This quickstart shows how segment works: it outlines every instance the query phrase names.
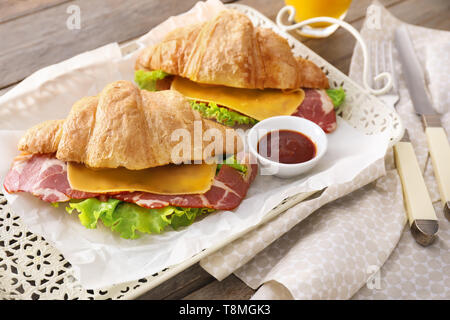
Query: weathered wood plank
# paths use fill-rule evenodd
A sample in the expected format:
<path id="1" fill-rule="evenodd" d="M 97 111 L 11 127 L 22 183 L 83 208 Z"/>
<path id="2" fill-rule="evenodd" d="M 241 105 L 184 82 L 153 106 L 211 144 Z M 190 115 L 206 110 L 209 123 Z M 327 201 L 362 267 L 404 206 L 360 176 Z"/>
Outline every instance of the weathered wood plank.
<path id="1" fill-rule="evenodd" d="M 269 18 L 273 20 L 275 20 L 277 14 L 280 9 L 285 5 L 284 1 L 280 0 L 242 0 L 235 3 L 240 4 L 242 4 L 250 6 L 256 9 Z"/>
<path id="2" fill-rule="evenodd" d="M 141 35 L 168 17 L 186 11 L 197 1 L 193 0 L 183 1 L 170 0 L 162 2 L 154 0 L 149 1 L 137 0 L 130 2 L 125 2 L 118 0 L 99 0 L 95 1 L 81 0 L 64 1 L 60 0 L 40 0 L 40 8 L 44 8 L 46 3 L 52 6 L 22 17 L 0 24 L 0 36 L 7 45 L 0 50 L 0 88 L 19 81 L 40 68 L 63 60 L 85 51 L 93 49 L 110 42 L 122 42 Z M 278 11 L 285 3 L 280 0 L 244 0 L 239 2 L 256 8 L 273 20 Z M 81 12 L 81 30 L 69 30 L 66 26 L 66 21 L 69 16 L 66 12 L 68 5 L 79 5 Z M 359 18 L 364 10 L 359 10 L 363 3 L 368 4 L 369 0 L 356 1 L 355 9 L 351 8 L 348 19 Z M 29 7 L 23 7 L 22 12 L 37 10 L 38 4 L 35 8 L 26 1 Z M 396 0 L 384 0 L 387 5 Z M 55 5 L 59 1 L 64 3 Z"/>
<path id="3" fill-rule="evenodd" d="M 0 23 L 17 18 L 24 15 L 31 14 L 37 11 L 65 2 L 70 1 L 70 0 L 16 0 L 2 0 L 0 3 Z"/>
<path id="4" fill-rule="evenodd" d="M 0 52 L 0 72 L 3 76 L 0 80 L 0 88 L 19 81 L 38 69 L 65 59 L 84 51 L 93 49 L 110 42 L 116 41 L 121 42 L 138 36 L 146 32 L 169 16 L 178 14 L 190 8 L 197 1 L 193 0 L 181 2 L 172 0 L 163 2 L 138 0 L 125 5 L 123 1 L 115 0 L 98 0 L 94 2 L 85 0 L 68 1 L 56 0 L 41 0 L 37 2 L 18 2 L 10 10 L 16 11 L 29 12 L 52 5 L 52 6 L 29 15 L 0 24 L 0 35 L 5 43 L 9 43 Z M 246 0 L 238 2 L 257 8 L 264 14 L 273 19 L 280 8 L 284 5 L 284 1 L 262 0 Z M 65 23 L 68 16 L 66 10 L 69 5 L 79 5 L 81 12 L 81 30 L 67 30 Z M 358 2 L 365 2 L 370 0 L 354 2 L 358 4 L 355 10 L 350 10 L 349 16 L 359 17 L 361 14 L 355 14 L 360 6 Z M 61 5 L 54 5 L 62 1 Z M 22 4 L 18 10 L 18 3 Z M 151 12 L 158 12 L 157 16 Z M 385 3 L 393 2 L 389 0 Z"/>
<path id="5" fill-rule="evenodd" d="M 171 0 L 162 1 L 154 0 L 136 0 L 132 1 L 110 0 L 98 0 L 94 1 L 84 0 L 38 0 L 42 2 L 39 12 L 30 1 L 23 2 L 23 6 L 19 11 L 17 3 L 12 10 L 18 12 L 37 12 L 0 23 L 0 35 L 2 42 L 9 45 L 0 47 L 0 88 L 16 83 L 40 68 L 62 61 L 84 51 L 91 50 L 111 42 L 123 42 L 138 37 L 166 19 L 170 16 L 179 14 L 191 8 L 198 0 L 187 0 L 183 1 Z M 240 2 L 260 9 L 266 15 L 273 15 L 284 5 L 282 0 L 248 0 Z M 70 30 L 65 26 L 69 15 L 66 11 L 70 4 L 80 6 L 81 16 L 81 30 Z M 53 6 L 44 8 L 45 1 L 52 2 Z M 56 6 L 57 1 L 62 2 Z M 14 13 L 8 13 L 10 17 Z"/>
<path id="6" fill-rule="evenodd" d="M 139 297 L 138 300 L 150 300 L 173 299 L 180 299 L 216 280 L 210 275 L 197 263 L 165 282 Z"/>
<path id="7" fill-rule="evenodd" d="M 38 69 L 63 60 L 85 51 L 90 50 L 111 42 L 120 42 L 131 39 L 143 34 L 170 16 L 181 13 L 192 7 L 196 0 L 188 0 L 184 1 L 168 0 L 164 1 L 150 0 L 123 1 L 119 0 L 76 0 L 68 2 L 0 24 L 0 37 L 7 46 L 2 44 L 0 54 L 0 88 L 19 81 Z M 66 21 L 69 16 L 66 12 L 67 6 L 73 4 L 79 6 L 81 11 L 81 29 L 69 30 L 66 26 Z"/>

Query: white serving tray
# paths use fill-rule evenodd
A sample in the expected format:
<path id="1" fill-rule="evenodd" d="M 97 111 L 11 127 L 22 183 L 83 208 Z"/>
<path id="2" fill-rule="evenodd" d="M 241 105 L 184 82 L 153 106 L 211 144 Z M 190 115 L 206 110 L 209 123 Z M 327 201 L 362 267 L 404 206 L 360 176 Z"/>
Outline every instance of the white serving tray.
<path id="1" fill-rule="evenodd" d="M 134 299 L 196 263 L 208 255 L 231 242 L 243 234 L 225 239 L 216 246 L 204 250 L 182 263 L 164 269 L 148 277 L 134 281 L 96 290 L 85 290 L 74 276 L 69 262 L 43 238 L 30 232 L 21 222 L 20 218 L 10 210 L 5 197 L 0 193 L 0 299 Z M 400 140 L 403 135 L 404 130 L 399 117 L 395 110 L 386 106 L 345 75 L 290 35 L 280 30 L 276 24 L 253 8 L 244 5 L 232 4 L 226 6 L 247 14 L 255 26 L 270 28 L 287 39 L 295 55 L 311 60 L 319 66 L 327 74 L 332 87 L 343 87 L 347 94 L 345 102 L 341 107 L 339 111 L 340 116 L 357 129 L 369 135 L 380 132 L 388 131 L 390 135 L 391 145 Z M 286 199 L 271 211 L 261 223 L 251 228 L 255 228 L 302 201 L 311 194 L 302 193 Z M 132 52 L 139 47 L 132 41 L 121 47 L 124 54 Z"/>

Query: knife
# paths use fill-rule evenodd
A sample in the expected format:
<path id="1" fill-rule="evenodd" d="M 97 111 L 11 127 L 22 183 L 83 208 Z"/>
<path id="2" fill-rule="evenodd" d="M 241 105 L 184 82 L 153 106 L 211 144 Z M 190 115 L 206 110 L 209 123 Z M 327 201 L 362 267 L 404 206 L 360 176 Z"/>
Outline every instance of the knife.
<path id="1" fill-rule="evenodd" d="M 411 232 L 415 240 L 423 246 L 427 246 L 433 243 L 436 237 L 439 227 L 437 218 L 423 177 L 412 145 L 409 138 L 407 129 L 402 139 L 393 146 L 396 167 L 402 183 L 404 201 Z"/>
<path id="2" fill-rule="evenodd" d="M 421 116 L 424 127 L 435 176 L 438 183 L 441 200 L 444 208 L 445 215 L 450 221 L 450 145 L 445 131 L 441 124 L 440 116 L 433 108 L 427 93 L 426 88 L 424 75 L 417 57 L 414 51 L 412 43 L 405 26 L 403 25 L 395 30 L 395 41 L 403 71 L 405 80 L 412 102 L 417 114 Z"/>

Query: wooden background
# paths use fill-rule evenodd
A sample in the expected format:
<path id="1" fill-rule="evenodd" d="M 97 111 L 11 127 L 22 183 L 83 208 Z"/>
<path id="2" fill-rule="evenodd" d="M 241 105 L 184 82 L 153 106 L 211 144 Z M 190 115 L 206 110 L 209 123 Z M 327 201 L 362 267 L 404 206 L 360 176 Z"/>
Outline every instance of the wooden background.
<path id="1" fill-rule="evenodd" d="M 0 0 L 0 96 L 6 92 L 16 84 L 38 69 L 64 60 L 82 52 L 96 48 L 111 42 L 125 42 L 143 34 L 172 15 L 176 15 L 190 9 L 197 0 L 54 0 Z M 247 299 L 255 292 L 233 275 L 219 283 L 197 264 L 140 297 L 140 299 Z M 379 0 L 396 16 L 406 22 L 431 28 L 450 30 L 450 0 Z M 339 28 L 334 34 L 325 40 L 296 37 L 343 72 L 347 74 L 355 41 L 351 35 Z M 273 20 L 279 10 L 285 3 L 281 0 L 241 0 L 240 3 L 252 6 Z M 373 0 L 354 0 L 345 20 L 360 30 L 368 6 Z M 67 8 L 73 4 L 81 8 L 81 30 L 70 30 L 65 26 L 68 17 Z"/>

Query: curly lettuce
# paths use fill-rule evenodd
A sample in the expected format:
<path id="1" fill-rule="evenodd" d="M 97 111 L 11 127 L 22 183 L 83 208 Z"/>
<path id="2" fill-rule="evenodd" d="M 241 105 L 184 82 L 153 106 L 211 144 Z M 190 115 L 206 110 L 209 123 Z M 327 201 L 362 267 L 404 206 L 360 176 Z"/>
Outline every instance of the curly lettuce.
<path id="1" fill-rule="evenodd" d="M 239 163 L 235 156 L 236 155 L 232 155 L 228 157 L 227 157 L 222 164 L 218 164 L 217 167 L 217 171 L 219 171 L 222 165 L 225 164 L 245 174 L 247 171 L 247 166 L 244 164 Z"/>
<path id="2" fill-rule="evenodd" d="M 141 89 L 151 91 L 156 91 L 156 84 L 157 80 L 161 80 L 168 76 L 169 74 L 161 70 L 148 71 L 142 70 L 139 70 L 135 71 L 135 78 L 134 80 L 139 87 Z"/>
<path id="3" fill-rule="evenodd" d="M 333 103 L 335 109 L 339 107 L 343 102 L 345 100 L 346 94 L 343 88 L 341 87 L 342 88 L 332 89 L 327 89 L 326 92 L 327 94 L 331 99 Z"/>
<path id="4" fill-rule="evenodd" d="M 138 238 L 143 234 L 159 234 L 169 226 L 176 230 L 182 227 L 191 225 L 198 216 L 214 211 L 214 209 L 204 208 L 186 208 L 170 206 L 157 209 L 150 209 L 144 208 L 132 203 L 125 202 L 115 199 L 108 199 L 108 201 L 101 201 L 96 198 L 89 198 L 81 201 L 71 200 L 66 208 L 67 213 L 79 212 L 78 217 L 82 225 L 90 229 L 96 228 L 99 220 L 114 232 L 118 232 L 121 237 L 127 239 L 134 239 Z"/>
<path id="5" fill-rule="evenodd" d="M 257 120 L 234 111 L 224 107 L 219 107 L 216 103 L 212 102 L 206 103 L 204 102 L 190 101 L 191 107 L 195 110 L 199 111 L 204 118 L 217 120 L 216 121 L 228 126 L 234 126 L 238 124 L 248 124 L 252 125 L 257 123 Z"/>

